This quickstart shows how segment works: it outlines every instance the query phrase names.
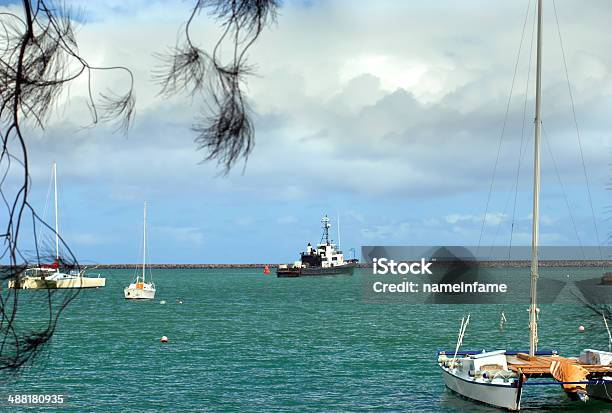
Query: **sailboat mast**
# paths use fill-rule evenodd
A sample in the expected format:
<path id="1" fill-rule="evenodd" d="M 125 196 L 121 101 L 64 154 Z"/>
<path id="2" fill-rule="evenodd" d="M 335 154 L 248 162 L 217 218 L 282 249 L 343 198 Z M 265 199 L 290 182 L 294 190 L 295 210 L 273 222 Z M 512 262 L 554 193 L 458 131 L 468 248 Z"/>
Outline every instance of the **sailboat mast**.
<path id="1" fill-rule="evenodd" d="M 146 210 L 147 204 L 145 200 L 144 204 L 143 223 L 143 255 L 142 274 L 142 278 L 143 284 L 145 281 L 145 275 L 146 253 Z"/>
<path id="2" fill-rule="evenodd" d="M 538 270 L 538 246 L 539 224 L 539 205 L 540 183 L 540 148 L 541 126 L 541 78 L 542 56 L 542 0 L 538 0 L 537 45 L 536 89 L 535 126 L 534 149 L 534 170 L 533 203 L 532 238 L 531 261 L 531 272 L 530 307 L 529 311 L 530 321 L 530 355 L 533 356 L 537 350 L 538 339 L 537 322 L 537 292 Z"/>
<path id="3" fill-rule="evenodd" d="M 54 205 L 55 227 L 55 236 L 56 256 L 56 260 L 59 260 L 59 237 L 58 214 L 58 202 L 57 179 L 57 166 L 55 161 L 53 165 L 54 187 Z"/>
<path id="4" fill-rule="evenodd" d="M 340 249 L 340 216 L 338 211 L 337 214 L 337 248 Z"/>

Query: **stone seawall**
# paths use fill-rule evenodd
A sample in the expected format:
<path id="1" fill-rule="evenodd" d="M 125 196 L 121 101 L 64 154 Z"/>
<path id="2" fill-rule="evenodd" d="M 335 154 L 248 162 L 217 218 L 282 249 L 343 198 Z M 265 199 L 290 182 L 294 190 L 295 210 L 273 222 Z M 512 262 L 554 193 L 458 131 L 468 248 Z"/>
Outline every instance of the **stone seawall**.
<path id="1" fill-rule="evenodd" d="M 276 268 L 280 264 L 263 264 L 258 264 L 147 264 L 147 267 L 155 269 L 213 269 L 236 268 L 264 268 L 266 265 L 270 268 Z M 612 260 L 544 260 L 539 263 L 541 267 L 575 267 L 604 268 L 612 270 Z M 492 268 L 526 268 L 530 267 L 530 260 L 513 260 L 511 261 L 483 261 L 477 262 L 481 267 Z M 97 265 L 87 264 L 81 264 L 82 266 L 113 269 L 132 269 L 141 267 L 141 264 L 101 264 Z M 373 265 L 366 263 L 359 263 L 358 268 L 369 268 Z"/>
<path id="2" fill-rule="evenodd" d="M 158 269 L 214 269 L 237 268 L 252 268 L 263 269 L 266 265 L 272 269 L 277 268 L 280 264 L 147 264 L 147 268 Z M 612 272 L 612 260 L 544 260 L 539 262 L 539 267 L 569 267 L 600 268 Z M 512 261 L 481 261 L 477 263 L 481 268 L 526 268 L 530 267 L 530 260 L 514 260 Z M 118 269 L 130 269 L 141 268 L 142 264 L 102 264 L 80 263 L 81 268 Z M 358 263 L 357 268 L 371 268 L 373 264 L 365 263 Z M 9 268 L 5 265 L 0 265 L 0 270 Z M 473 260 L 472 262 L 464 262 L 464 264 L 476 264 Z"/>

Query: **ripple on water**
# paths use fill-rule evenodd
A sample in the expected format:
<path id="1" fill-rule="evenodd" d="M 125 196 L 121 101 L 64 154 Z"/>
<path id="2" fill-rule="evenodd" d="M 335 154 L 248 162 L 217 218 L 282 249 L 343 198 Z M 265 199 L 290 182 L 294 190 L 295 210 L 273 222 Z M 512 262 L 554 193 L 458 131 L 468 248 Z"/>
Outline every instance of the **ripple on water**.
<path id="1" fill-rule="evenodd" d="M 26 370 L 10 387 L 16 391 L 68 394 L 67 411 L 135 412 L 146 411 L 254 411 L 305 412 L 344 411 L 495 412 L 499 411 L 464 399 L 445 389 L 435 361 L 436 349 L 453 347 L 461 316 L 471 310 L 472 318 L 465 340 L 465 347 L 490 348 L 501 344 L 521 348 L 527 337 L 525 308 L 504 308 L 509 322 L 503 334 L 497 328 L 500 308 L 486 307 L 365 304 L 362 298 L 361 276 L 294 279 L 280 279 L 245 270 L 175 270 L 154 272 L 158 293 L 156 301 L 128 302 L 123 299 L 122 290 L 131 277 L 131 271 L 107 271 L 107 288 L 94 291 L 84 291 L 65 312 L 47 355 L 34 367 Z M 581 348 L 606 345 L 605 331 L 594 321 L 592 325 L 585 321 L 586 313 L 579 307 L 554 311 L 543 308 L 541 322 L 542 344 L 554 343 L 563 351 L 576 354 Z M 527 411 L 584 411 L 585 405 L 568 401 L 560 391 L 529 388 L 526 392 L 523 403 Z M 589 411 L 609 411 L 604 403 L 589 403 Z M 574 334 L 578 319 L 587 326 L 586 334 Z M 169 336 L 169 344 L 159 343 L 161 335 Z"/>

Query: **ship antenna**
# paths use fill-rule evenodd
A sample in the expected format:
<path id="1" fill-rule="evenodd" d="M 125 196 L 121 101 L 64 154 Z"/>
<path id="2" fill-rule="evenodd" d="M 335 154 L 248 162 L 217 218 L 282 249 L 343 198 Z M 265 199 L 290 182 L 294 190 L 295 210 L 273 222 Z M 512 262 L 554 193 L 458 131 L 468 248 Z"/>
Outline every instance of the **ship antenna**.
<path id="1" fill-rule="evenodd" d="M 329 244 L 330 243 L 329 236 L 329 229 L 331 226 L 329 223 L 329 219 L 327 215 L 325 215 L 321 220 L 323 232 L 321 242 L 325 242 L 325 244 Z"/>

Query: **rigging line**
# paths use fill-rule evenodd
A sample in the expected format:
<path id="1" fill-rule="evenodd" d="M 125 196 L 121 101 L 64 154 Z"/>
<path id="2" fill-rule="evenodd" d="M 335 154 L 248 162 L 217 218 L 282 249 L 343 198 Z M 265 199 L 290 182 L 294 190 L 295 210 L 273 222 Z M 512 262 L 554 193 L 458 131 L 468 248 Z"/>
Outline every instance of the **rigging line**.
<path id="1" fill-rule="evenodd" d="M 523 157 L 527 151 L 527 146 L 525 142 L 525 131 L 527 123 L 527 103 L 529 99 L 529 85 L 531 81 L 531 66 L 533 62 L 533 47 L 535 36 L 537 10 L 537 4 L 536 2 L 533 17 L 533 24 L 531 30 L 531 45 L 529 51 L 529 62 L 527 66 L 527 80 L 525 83 L 525 99 L 523 99 L 523 120 L 521 126 L 521 143 L 519 153 L 518 164 L 516 170 L 516 175 L 514 183 L 514 200 L 512 204 L 512 222 L 510 226 L 510 239 L 508 242 L 508 263 L 512 255 L 512 243 L 514 240 L 514 226 L 516 223 L 516 207 L 518 200 L 518 193 L 519 181 L 521 174 L 521 169 Z"/>
<path id="2" fill-rule="evenodd" d="M 138 249 L 138 253 L 137 257 L 136 262 L 133 269 L 133 278 L 134 282 L 136 282 L 142 267 L 141 261 L 143 254 L 143 236 L 142 231 L 141 231 L 139 239 Z"/>
<path id="3" fill-rule="evenodd" d="M 153 282 L 152 275 L 152 263 L 149 252 L 148 252 L 150 249 L 150 242 L 147 244 L 149 244 L 146 252 L 145 252 L 147 260 L 148 261 L 145 261 L 149 263 L 146 269 L 146 271 L 148 271 L 149 278 L 149 282 Z"/>
<path id="4" fill-rule="evenodd" d="M 517 169 L 515 180 L 515 190 L 513 204 L 513 209 L 508 254 L 508 261 L 510 261 L 514 230 L 516 219 L 516 213 L 518 194 L 518 189 L 522 159 L 527 147 L 524 142 L 525 136 L 527 113 L 527 107 L 529 92 L 529 87 L 531 79 L 531 70 L 533 55 L 533 49 L 535 36 L 536 20 L 536 11 L 534 11 L 533 23 L 528 68 L 523 107 L 523 115 L 521 131 L 521 139 L 520 150 Z"/>
<path id="5" fill-rule="evenodd" d="M 51 174 L 50 182 L 49 182 L 47 194 L 45 201 L 45 204 L 42 216 L 42 221 L 46 220 L 46 216 L 48 209 L 49 202 L 51 193 L 51 189 L 53 185 L 53 174 Z M 39 241 L 42 241 L 42 232 L 45 228 L 46 227 L 42 224 L 38 232 L 38 236 L 37 237 Z M 38 250 L 39 246 L 35 245 L 36 249 Z"/>
<path id="6" fill-rule="evenodd" d="M 496 157 L 489 189 L 487 199 L 485 210 L 482 221 L 476 254 L 477 254 L 481 244 L 483 234 L 489 207 L 498 164 L 504 135 L 512 97 L 519 63 L 520 61 L 521 52 L 525 34 L 526 25 L 528 18 L 530 8 L 531 0 L 529 0 L 524 20 L 520 42 L 511 85 L 510 92 L 506 106 L 506 109 L 504 117 L 503 124 L 498 144 Z"/>
<path id="7" fill-rule="evenodd" d="M 581 139 L 580 133 L 578 125 L 573 96 L 566 59 L 560 27 L 555 0 L 553 0 L 553 7 L 562 56 L 568 91 L 570 99 L 574 124 L 576 131 L 576 133 L 582 165 L 591 212 L 600 258 L 603 262 L 603 256 L 595 214 L 592 199 L 589 181 L 585 163 Z"/>
<path id="8" fill-rule="evenodd" d="M 498 223 L 496 232 L 492 242 L 489 255 L 491 256 L 492 250 L 499 235 L 501 228 L 502 223 L 509 205 L 514 192 L 514 198 L 510 237 L 508 253 L 508 262 L 510 259 L 510 254 L 512 245 L 514 224 L 515 224 L 515 215 L 517 198 L 518 188 L 518 178 L 520 174 L 521 164 L 523 159 L 526 152 L 526 145 L 524 145 L 524 133 L 521 137 L 521 142 L 519 150 L 519 154 L 517 170 L 517 176 L 516 181 L 513 186 L 513 190 L 509 191 L 504 206 L 503 210 L 502 215 Z"/>
<path id="9" fill-rule="evenodd" d="M 531 77 L 531 70 L 533 55 L 533 48 L 534 44 L 537 12 L 534 9 L 534 14 L 530 50 L 528 66 L 527 76 L 523 106 L 523 115 L 521 131 L 521 139 L 518 163 L 515 181 L 515 188 L 510 235 L 508 253 L 508 262 L 510 262 L 514 230 L 516 219 L 516 214 L 518 194 L 518 189 L 522 159 L 527 147 L 524 141 L 525 139 L 526 121 L 527 117 L 527 107 L 529 92 L 529 88 Z"/>
<path id="10" fill-rule="evenodd" d="M 514 188 L 514 198 L 513 211 L 511 225 L 510 240 L 508 252 L 508 261 L 510 261 L 510 257 L 512 245 L 514 227 L 518 188 L 520 171 L 521 167 L 521 162 L 525 152 L 526 146 L 524 142 L 528 95 L 532 60 L 533 54 L 534 36 L 536 24 L 536 13 L 534 12 L 530 44 L 530 48 L 528 64 L 527 77 L 525 89 L 525 96 L 523 108 L 523 115 L 520 145 L 517 170 Z M 509 192 L 503 212 L 505 214 L 512 192 Z M 494 242 L 496 240 L 501 226 L 501 221 L 500 221 L 494 238 Z M 506 266 L 506 273 L 508 269 Z"/>
<path id="11" fill-rule="evenodd" d="M 492 252 L 499 234 L 505 215 L 509 205 L 512 192 L 509 192 L 503 207 L 502 214 L 500 217 L 495 234 L 491 243 L 489 251 L 489 259 L 492 260 Z"/>
<path id="12" fill-rule="evenodd" d="M 583 259 L 586 259 L 586 257 L 583 246 L 577 228 L 576 224 L 568 198 L 565 189 L 565 187 L 562 181 L 550 144 L 550 140 L 548 139 L 548 135 L 543 123 L 542 122 L 542 127 L 544 138 L 548 151 L 550 157 L 557 177 L 557 179 L 561 188 L 565 203 L 567 207 L 572 225 L 580 248 L 582 255 Z"/>

